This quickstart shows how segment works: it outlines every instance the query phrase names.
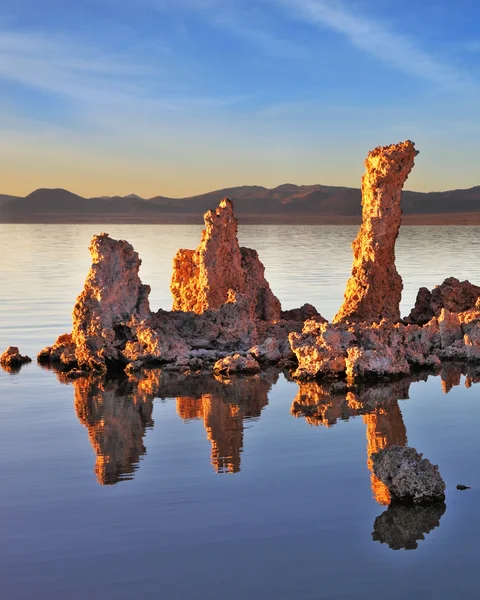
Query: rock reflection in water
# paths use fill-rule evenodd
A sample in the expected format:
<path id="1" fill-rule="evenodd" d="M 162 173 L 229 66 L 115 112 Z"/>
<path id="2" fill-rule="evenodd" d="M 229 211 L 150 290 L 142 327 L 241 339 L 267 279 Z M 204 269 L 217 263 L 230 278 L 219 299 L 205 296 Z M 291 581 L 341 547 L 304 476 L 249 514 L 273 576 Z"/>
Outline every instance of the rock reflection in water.
<path id="1" fill-rule="evenodd" d="M 391 505 L 388 509 L 375 519 L 372 535 L 373 540 L 388 544 L 391 549 L 395 550 L 404 549 L 409 550 L 418 548 L 418 540 L 425 540 L 425 535 L 440 525 L 440 520 L 447 508 L 444 502 L 434 504 L 425 506 L 407 506 L 395 504 Z"/>
<path id="2" fill-rule="evenodd" d="M 177 413 L 184 420 L 203 418 L 208 440 L 212 443 L 211 462 L 217 472 L 239 472 L 243 442 L 244 419 L 259 417 L 262 409 L 268 402 L 268 393 L 278 377 L 278 372 L 268 372 L 249 377 L 224 380 L 204 375 L 183 376 L 176 374 L 163 373 L 158 369 L 152 369 L 137 375 L 119 376 L 114 379 L 91 376 L 72 381 L 75 392 L 75 410 L 80 422 L 87 427 L 91 444 L 96 454 L 95 472 L 99 483 L 103 485 L 114 484 L 122 480 L 131 479 L 140 459 L 146 452 L 143 440 L 147 429 L 153 426 L 152 412 L 154 398 L 177 398 Z M 65 382 L 62 373 L 57 373 L 59 380 Z"/>
<path id="3" fill-rule="evenodd" d="M 146 451 L 143 440 L 147 427 L 153 427 L 152 412 L 153 408 L 152 395 L 141 385 L 124 378 L 111 380 L 90 377 L 77 380 L 73 383 L 75 391 L 75 408 L 78 419 L 88 430 L 89 438 L 96 455 L 95 471 L 98 483 L 102 485 L 110 485 L 125 479 L 131 479 L 141 457 Z"/>
<path id="4" fill-rule="evenodd" d="M 329 385 L 322 385 L 316 382 L 310 382 L 299 385 L 300 389 L 292 405 L 291 411 L 296 417 L 304 415 L 309 423 L 315 425 L 321 424 L 329 427 L 335 424 L 338 419 L 346 420 L 361 415 L 366 425 L 367 447 L 367 464 L 371 474 L 371 481 L 373 496 L 381 505 L 388 505 L 390 501 L 390 495 L 387 488 L 373 473 L 370 457 L 373 452 L 395 445 L 402 446 L 407 445 L 407 434 L 398 402 L 401 399 L 407 399 L 412 378 L 404 378 L 400 380 L 367 387 L 358 386 L 353 390 L 340 392 L 341 387 L 338 383 Z"/>
<path id="5" fill-rule="evenodd" d="M 193 419 L 203 419 L 207 437 L 212 444 L 211 462 L 216 472 L 225 472 L 234 473 L 240 471 L 240 458 L 243 446 L 243 438 L 244 420 L 259 417 L 263 408 L 267 405 L 269 391 L 278 378 L 278 372 L 273 371 L 246 377 L 238 377 L 230 379 L 220 379 L 209 377 L 183 379 L 171 375 L 164 388 L 170 392 L 170 396 L 175 395 L 177 403 L 177 414 L 186 421 Z"/>

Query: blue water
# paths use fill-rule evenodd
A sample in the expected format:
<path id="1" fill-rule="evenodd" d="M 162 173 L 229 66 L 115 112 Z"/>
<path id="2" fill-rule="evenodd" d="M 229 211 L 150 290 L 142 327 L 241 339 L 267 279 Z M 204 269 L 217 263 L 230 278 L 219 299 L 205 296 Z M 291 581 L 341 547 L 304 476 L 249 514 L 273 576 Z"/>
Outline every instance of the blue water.
<path id="1" fill-rule="evenodd" d="M 82 380 L 66 384 L 56 374 L 32 363 L 14 375 L 0 370 L 0 597 L 5 599 L 158 598 L 178 599 L 335 598 L 472 598 L 477 596 L 480 478 L 478 470 L 480 406 L 478 384 L 466 388 L 466 370 L 452 366 L 440 376 L 414 382 L 402 393 L 386 387 L 383 402 L 367 416 L 332 404 L 331 414 L 350 415 L 349 420 L 331 419 L 313 425 L 289 412 L 300 387 L 284 374 L 274 372 L 226 382 L 205 378 L 179 378 L 153 370 L 146 379 Z M 186 226 L 84 226 L 2 225 L 0 231 L 3 251 L 0 257 L 0 348 L 14 343 L 31 356 L 70 327 L 71 310 L 89 267 L 88 240 L 102 229 L 132 242 L 143 258 L 142 279 L 152 286 L 152 308 L 171 306 L 168 289 L 172 257 L 178 247 L 195 247 L 201 228 Z M 251 226 L 240 230 L 240 242 L 258 249 L 272 288 L 287 309 L 309 300 L 328 318 L 338 309 L 351 265 L 350 243 L 357 228 Z M 372 536 L 377 518 L 388 509 L 374 498 L 367 461 L 367 432 L 370 419 L 377 419 L 379 440 L 393 441 L 398 433 L 438 466 L 447 484 L 446 512 L 416 516 L 418 535 L 405 535 L 412 515 L 401 515 L 381 532 L 382 543 Z M 398 268 L 405 281 L 403 312 L 409 312 L 419 285 L 431 286 L 452 275 L 479 283 L 478 241 L 480 228 L 405 228 L 397 246 Z M 412 548 L 393 550 L 392 539 Z M 472 487 L 463 493 L 455 489 L 459 482 Z"/>

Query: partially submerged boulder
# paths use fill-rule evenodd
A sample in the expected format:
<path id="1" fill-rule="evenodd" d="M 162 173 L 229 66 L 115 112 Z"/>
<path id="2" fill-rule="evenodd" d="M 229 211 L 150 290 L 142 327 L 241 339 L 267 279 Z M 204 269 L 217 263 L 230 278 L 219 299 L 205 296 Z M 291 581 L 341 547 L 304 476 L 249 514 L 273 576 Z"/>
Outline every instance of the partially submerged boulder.
<path id="1" fill-rule="evenodd" d="M 370 456 L 375 476 L 387 486 L 393 502 L 412 504 L 426 504 L 441 502 L 445 499 L 445 484 L 438 470 L 438 466 L 433 465 L 413 448 L 395 446 L 378 451 Z"/>
<path id="2" fill-rule="evenodd" d="M 9 346 L 0 356 L 0 364 L 7 369 L 18 369 L 23 365 L 31 362 L 31 358 L 20 354 L 18 347 L 13 346 Z"/>
<path id="3" fill-rule="evenodd" d="M 414 164 L 414 159 L 418 153 L 412 141 L 408 140 L 402 143 L 376 148 L 369 153 L 365 162 L 366 172 L 362 179 L 362 224 L 357 237 L 352 246 L 354 255 L 352 275 L 347 284 L 344 303 L 335 317 L 334 322 L 348 321 L 377 323 L 383 319 L 396 323 L 400 318 L 399 308 L 403 286 L 402 280 L 395 267 L 395 243 L 401 223 L 401 196 L 403 186 Z"/>
<path id="4" fill-rule="evenodd" d="M 255 250 L 240 247 L 237 238 L 237 221 L 234 215 L 233 203 L 226 197 L 215 211 L 209 211 L 204 215 L 205 227 L 200 244 L 196 250 L 179 250 L 174 258 L 172 279 L 170 288 L 174 298 L 173 311 L 191 311 L 200 314 L 209 309 L 217 309 L 227 302 L 232 294 L 240 294 L 248 298 L 250 311 L 253 318 L 269 321 L 281 318 L 281 304 L 272 292 L 264 276 L 264 267 Z"/>

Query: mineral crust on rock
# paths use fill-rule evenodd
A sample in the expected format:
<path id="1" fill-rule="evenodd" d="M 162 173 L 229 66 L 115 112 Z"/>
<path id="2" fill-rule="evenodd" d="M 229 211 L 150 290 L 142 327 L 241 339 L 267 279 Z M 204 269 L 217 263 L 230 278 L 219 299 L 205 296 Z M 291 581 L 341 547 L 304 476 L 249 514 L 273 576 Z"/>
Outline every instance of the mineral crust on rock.
<path id="1" fill-rule="evenodd" d="M 392 324 L 385 321 L 378 323 L 325 323 L 312 319 L 305 322 L 301 333 L 293 331 L 289 337 L 291 346 L 298 362 L 298 367 L 294 374 L 294 379 L 309 380 L 319 377 L 346 377 L 351 380 L 377 377 L 405 375 L 410 373 L 412 366 L 420 367 L 427 366 L 435 367 L 440 365 L 440 360 L 436 354 L 441 348 L 441 339 L 438 323 L 434 322 L 423 328 L 416 326 L 407 326 L 400 324 Z"/>
<path id="2" fill-rule="evenodd" d="M 273 294 L 264 276 L 264 267 L 255 250 L 240 247 L 237 238 L 237 221 L 234 215 L 233 203 L 226 197 L 215 211 L 208 211 L 204 217 L 205 225 L 200 244 L 196 250 L 179 250 L 174 258 L 172 279 L 170 288 L 174 298 L 173 311 L 192 311 L 199 314 L 209 309 L 218 309 L 233 296 L 240 294 L 248 299 L 249 308 L 254 318 L 269 321 L 281 318 L 281 308 L 279 300 Z"/>
<path id="3" fill-rule="evenodd" d="M 453 276 L 444 280 L 442 284 L 437 286 L 431 291 L 424 287 L 420 288 L 417 296 L 415 306 L 404 322 L 424 325 L 434 317 L 439 317 L 443 308 L 452 313 L 460 313 L 474 308 L 480 296 L 480 287 L 473 284 L 466 280 L 461 282 Z"/>
<path id="4" fill-rule="evenodd" d="M 362 179 L 362 223 L 358 236 L 352 245 L 354 256 L 352 275 L 347 284 L 344 303 L 335 317 L 334 322 L 348 321 L 363 322 L 379 322 L 383 319 L 393 322 L 399 321 L 400 315 L 399 308 L 403 286 L 402 280 L 395 267 L 395 243 L 401 223 L 401 195 L 403 186 L 414 164 L 415 157 L 418 153 L 412 141 L 408 140 L 402 143 L 376 148 L 369 153 L 365 162 L 366 172 Z"/>
<path id="5" fill-rule="evenodd" d="M 371 459 L 375 476 L 387 486 L 393 502 L 412 504 L 430 504 L 436 502 L 442 502 L 445 498 L 445 484 L 436 465 L 433 465 L 413 448 L 394 446 L 372 454 Z"/>
<path id="6" fill-rule="evenodd" d="M 94 236 L 90 246 L 92 265 L 74 309 L 72 333 L 60 336 L 53 345 L 43 349 L 38 355 L 38 362 L 59 364 L 66 370 L 90 370 L 104 373 L 108 368 L 125 369 L 134 372 L 144 365 L 167 364 L 176 369 L 211 370 L 215 363 L 237 354 L 251 356 L 250 361 L 266 364 L 294 361 L 288 338 L 290 333 L 301 331 L 302 323 L 299 319 L 315 310 L 306 306 L 291 315 L 291 319 L 280 319 L 280 304 L 271 292 L 263 274 L 263 268 L 255 251 L 239 248 L 236 236 L 236 223 L 230 201 L 224 200 L 216 211 L 206 214 L 206 229 L 199 250 L 195 251 L 198 269 L 194 278 L 181 279 L 186 273 L 176 270 L 174 279 L 185 292 L 182 298 L 188 298 L 188 289 L 206 300 L 201 309 L 151 312 L 148 304 L 149 286 L 143 285 L 139 277 L 140 259 L 130 244 L 122 240 L 113 240 L 106 234 Z M 226 359 L 230 370 L 242 361 Z"/>
<path id="7" fill-rule="evenodd" d="M 20 367 L 24 364 L 31 362 L 31 358 L 20 354 L 18 347 L 13 346 L 9 346 L 0 356 L 0 364 L 8 369 L 15 369 Z"/>

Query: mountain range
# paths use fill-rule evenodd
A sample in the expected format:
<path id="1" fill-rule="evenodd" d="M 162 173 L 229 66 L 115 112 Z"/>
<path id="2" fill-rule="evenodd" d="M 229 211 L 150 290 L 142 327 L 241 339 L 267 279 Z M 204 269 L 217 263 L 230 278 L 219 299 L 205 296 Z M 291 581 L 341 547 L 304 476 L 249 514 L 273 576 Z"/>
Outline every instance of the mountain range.
<path id="1" fill-rule="evenodd" d="M 186 198 L 172 198 L 161 196 L 146 199 L 134 194 L 123 196 L 85 198 L 63 189 L 39 189 L 24 197 L 0 194 L 0 222 L 5 223 L 201 223 L 205 211 L 216 207 L 221 199 L 226 196 L 234 201 L 236 214 L 242 223 L 360 223 L 361 213 L 361 191 L 355 188 L 315 185 L 302 185 L 284 184 L 272 189 L 259 186 L 243 186 L 224 189 Z M 405 223 L 432 224 L 458 223 L 463 224 L 480 224 L 480 185 L 469 189 L 425 193 L 409 191 L 403 193 L 402 206 Z"/>

